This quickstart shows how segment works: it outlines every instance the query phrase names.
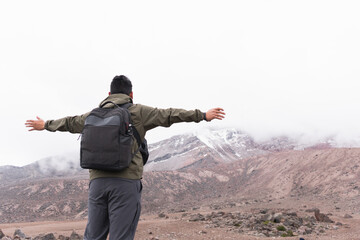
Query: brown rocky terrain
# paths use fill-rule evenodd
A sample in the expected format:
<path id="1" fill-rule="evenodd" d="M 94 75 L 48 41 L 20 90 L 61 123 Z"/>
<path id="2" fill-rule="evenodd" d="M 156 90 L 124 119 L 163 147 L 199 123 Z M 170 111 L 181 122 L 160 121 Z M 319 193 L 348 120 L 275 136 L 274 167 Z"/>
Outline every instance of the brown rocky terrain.
<path id="1" fill-rule="evenodd" d="M 281 237 L 285 239 L 299 239 L 299 236 L 308 239 L 359 239 L 360 207 L 360 148 L 335 148 L 336 144 L 329 140 L 313 144 L 304 145 L 286 137 L 280 137 L 261 142 L 257 142 L 249 136 L 237 130 L 224 130 L 192 135 L 176 136 L 150 146 L 151 155 L 143 179 L 143 208 L 136 239 L 261 239 Z M 0 234 L 4 239 L 67 239 L 80 237 L 74 233 L 82 234 L 86 223 L 88 179 L 87 171 L 79 168 L 77 159 L 69 156 L 47 158 L 24 167 L 0 166 L 0 227 L 4 234 Z M 18 229 L 24 233 L 20 238 L 13 233 Z"/>
<path id="2" fill-rule="evenodd" d="M 222 239 L 244 239 L 288 236 L 292 240 L 291 235 L 306 236 L 306 239 L 330 239 L 331 235 L 338 239 L 357 239 L 354 234 L 359 232 L 358 227 L 360 216 L 360 181 L 360 149 L 341 148 L 319 149 L 311 149 L 282 151 L 221 164 L 204 168 L 184 169 L 175 171 L 145 172 L 143 180 L 144 187 L 143 196 L 143 210 L 142 219 L 139 225 L 138 239 Z M 88 182 L 87 176 L 80 174 L 77 178 L 65 177 L 16 182 L 0 187 L 1 196 L 0 203 L 0 229 L 14 232 L 14 226 L 21 226 L 20 222 L 55 221 L 66 221 L 83 221 L 87 216 L 86 203 Z M 328 222 L 319 219 L 320 214 L 327 217 L 332 221 Z M 73 228 L 66 233 L 69 237 L 71 232 Z M 79 234 L 84 230 L 79 228 Z M 320 210 L 316 216 L 316 209 Z"/>
<path id="3" fill-rule="evenodd" d="M 165 172 L 155 172 L 147 173 L 144 178 L 144 185 L 148 186 L 144 192 L 152 201 L 143 200 L 145 206 L 151 205 L 150 210 L 158 206 L 171 208 L 173 201 L 178 205 L 185 204 L 192 206 L 203 205 L 203 203 L 236 203 L 244 199 L 255 199 L 261 202 L 272 201 L 279 199 L 287 199 L 300 200 L 306 198 L 310 200 L 314 199 L 315 208 L 318 200 L 331 201 L 334 206 L 343 208 L 352 213 L 356 213 L 360 203 L 359 187 L 360 168 L 360 149 L 346 149 L 313 149 L 294 151 L 288 151 L 250 158 L 212 168 Z"/>
<path id="4" fill-rule="evenodd" d="M 358 216 L 351 218 L 334 214 L 329 214 L 334 223 L 319 222 L 315 221 L 313 212 L 301 210 L 297 213 L 282 209 L 274 209 L 274 211 L 265 208 L 261 209 L 246 209 L 235 207 L 218 210 L 206 209 L 190 210 L 185 212 L 171 213 L 162 213 L 155 215 L 143 214 L 140 220 L 135 240 L 153 240 L 157 239 L 168 240 L 178 239 L 179 240 L 192 239 L 196 240 L 205 239 L 242 239 L 246 240 L 259 239 L 290 239 L 297 240 L 301 237 L 307 240 L 316 239 L 341 239 L 352 240 L 359 239 L 360 230 L 358 227 L 360 220 Z M 66 221 L 0 224 L 3 234 L 3 240 L 16 239 L 26 239 L 24 238 L 15 238 L 15 232 L 19 229 L 25 235 L 27 239 L 47 240 L 52 239 L 82 239 L 75 237 L 83 234 L 86 223 L 86 220 L 78 221 L 73 221 L 70 220 Z M 291 228 L 302 221 L 306 224 L 301 227 L 301 232 L 292 232 Z M 275 234 L 281 237 L 266 237 L 266 234 Z"/>

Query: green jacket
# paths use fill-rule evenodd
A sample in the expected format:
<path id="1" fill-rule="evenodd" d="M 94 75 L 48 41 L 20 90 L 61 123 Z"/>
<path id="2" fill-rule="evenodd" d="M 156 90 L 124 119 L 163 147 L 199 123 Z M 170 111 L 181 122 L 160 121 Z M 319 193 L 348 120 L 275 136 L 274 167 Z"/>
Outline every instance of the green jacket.
<path id="1" fill-rule="evenodd" d="M 175 108 L 162 109 L 154 108 L 138 104 L 133 104 L 129 109 L 131 116 L 132 122 L 142 139 L 144 139 L 147 131 L 159 126 L 166 127 L 170 127 L 173 123 L 184 122 L 199 122 L 204 120 L 204 114 L 199 110 L 188 111 L 183 109 L 173 109 Z M 141 153 L 139 151 L 133 158 L 128 168 L 118 172 L 111 172 L 96 170 L 89 170 L 90 174 L 90 180 L 103 177 L 118 177 L 130 179 L 141 179 L 143 172 L 143 165 Z M 59 131 L 67 131 L 73 133 L 81 133 L 83 129 L 86 117 L 91 113 L 89 112 L 82 115 L 67 117 L 56 120 L 50 120 L 45 122 L 45 129 L 52 132 Z M 106 101 L 112 101 L 119 105 L 127 103 L 132 103 L 132 99 L 128 95 L 122 94 L 111 94 L 103 101 L 100 104 Z M 135 139 L 132 149 L 133 152 L 137 151 L 138 145 Z M 113 104 L 106 104 L 105 107 L 113 107 Z"/>

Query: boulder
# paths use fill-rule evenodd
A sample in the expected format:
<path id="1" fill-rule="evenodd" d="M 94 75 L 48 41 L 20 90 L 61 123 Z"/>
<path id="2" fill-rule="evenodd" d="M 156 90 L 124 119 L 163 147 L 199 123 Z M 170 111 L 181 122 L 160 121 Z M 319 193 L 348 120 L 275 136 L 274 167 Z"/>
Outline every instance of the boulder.
<path id="1" fill-rule="evenodd" d="M 193 222 L 200 221 L 205 221 L 205 217 L 201 214 L 200 213 L 192 215 L 191 214 L 189 221 Z"/>
<path id="2" fill-rule="evenodd" d="M 9 237 L 7 236 L 3 236 L 5 237 L 1 238 L 1 240 L 13 240 Z"/>
<path id="3" fill-rule="evenodd" d="M 50 234 L 36 236 L 34 239 L 35 240 L 56 240 L 56 239 L 53 233 L 48 233 Z"/>
<path id="4" fill-rule="evenodd" d="M 14 233 L 14 239 L 17 238 L 21 239 L 25 239 L 26 237 L 26 236 L 20 229 L 16 229 Z"/>
<path id="5" fill-rule="evenodd" d="M 78 234 L 77 234 L 74 230 L 70 236 L 70 240 L 81 240 L 84 238 L 82 236 Z"/>
<path id="6" fill-rule="evenodd" d="M 317 221 L 321 222 L 334 223 L 334 221 L 330 219 L 327 215 L 320 213 L 320 211 L 321 210 L 317 209 L 315 211 L 315 217 Z"/>
<path id="7" fill-rule="evenodd" d="M 70 240 L 70 238 L 62 235 L 59 235 L 58 240 Z"/>

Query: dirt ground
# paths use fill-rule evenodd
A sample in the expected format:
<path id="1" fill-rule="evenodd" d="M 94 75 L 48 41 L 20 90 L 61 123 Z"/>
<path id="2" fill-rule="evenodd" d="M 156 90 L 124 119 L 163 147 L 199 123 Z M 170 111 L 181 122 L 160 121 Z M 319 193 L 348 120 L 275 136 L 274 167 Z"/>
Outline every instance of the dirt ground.
<path id="1" fill-rule="evenodd" d="M 141 217 L 135 239 L 138 240 L 150 240 L 154 239 L 165 240 L 216 240 L 237 239 L 241 240 L 270 239 L 275 239 L 273 238 L 255 237 L 237 233 L 224 228 L 207 228 L 206 223 L 196 222 L 189 222 L 180 218 L 178 214 L 169 214 L 169 219 L 160 218 L 154 215 L 146 215 Z M 28 236 L 34 237 L 40 234 L 50 233 L 54 233 L 55 236 L 61 235 L 68 236 L 74 231 L 82 235 L 86 225 L 86 221 L 64 221 L 60 222 L 40 222 L 22 223 L 0 224 L 0 228 L 5 234 L 11 237 L 16 229 L 20 229 Z M 335 221 L 341 220 L 341 222 L 347 227 L 341 227 L 336 230 L 330 230 L 321 235 L 309 235 L 284 238 L 285 237 L 279 237 L 279 239 L 298 239 L 302 237 L 307 240 L 311 240 L 315 239 L 324 240 L 336 239 L 340 240 L 360 240 L 360 215 L 350 219 L 346 219 L 339 217 L 333 216 Z"/>

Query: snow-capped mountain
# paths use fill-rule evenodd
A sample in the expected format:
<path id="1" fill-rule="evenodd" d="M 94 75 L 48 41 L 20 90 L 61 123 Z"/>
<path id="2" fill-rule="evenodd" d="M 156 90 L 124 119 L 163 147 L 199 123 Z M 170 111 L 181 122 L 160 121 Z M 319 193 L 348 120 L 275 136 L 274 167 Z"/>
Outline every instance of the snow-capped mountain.
<path id="1" fill-rule="evenodd" d="M 150 157 L 148 162 L 145 166 L 145 171 L 157 171 L 196 168 L 211 167 L 219 163 L 226 163 L 279 151 L 309 148 L 328 148 L 333 146 L 333 142 L 327 141 L 307 145 L 301 144 L 297 140 L 286 137 L 274 137 L 265 141 L 257 141 L 248 134 L 236 129 L 201 129 L 203 130 L 190 134 L 178 135 L 162 141 L 149 145 Z M 42 159 L 36 162 L 23 167 L 6 166 L 0 167 L 0 185 L 4 182 L 41 178 L 69 176 L 76 176 L 80 174 L 87 174 L 88 171 L 80 168 L 79 152 L 75 152 L 58 156 L 54 156 Z"/>
<path id="2" fill-rule="evenodd" d="M 285 150 L 303 149 L 310 147 L 315 147 L 328 148 L 332 145 L 328 142 L 320 142 L 313 145 L 304 145 L 293 139 L 284 136 L 274 137 L 265 141 L 256 141 L 248 134 L 236 129 L 225 129 L 215 130 L 207 129 L 195 133 L 175 136 L 157 143 L 150 145 L 150 157 L 145 169 L 147 171 L 152 171 L 173 170 L 187 168 L 194 168 L 213 165 L 224 162 L 230 162 L 255 156 L 262 155 L 273 152 L 277 152 Z"/>

